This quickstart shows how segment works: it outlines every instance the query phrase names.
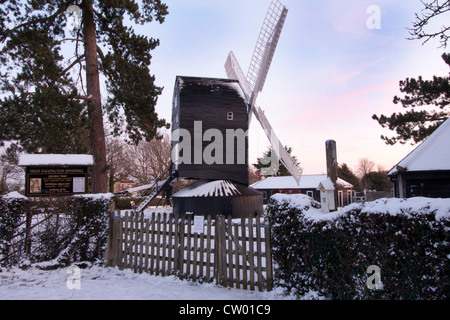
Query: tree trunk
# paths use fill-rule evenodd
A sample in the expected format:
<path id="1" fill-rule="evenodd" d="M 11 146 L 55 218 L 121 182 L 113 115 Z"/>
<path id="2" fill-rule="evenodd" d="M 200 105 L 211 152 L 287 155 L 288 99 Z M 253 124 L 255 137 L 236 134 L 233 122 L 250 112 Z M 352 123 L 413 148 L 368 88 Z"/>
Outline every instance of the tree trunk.
<path id="1" fill-rule="evenodd" d="M 84 43 L 86 62 L 86 78 L 87 94 L 89 98 L 88 105 L 89 127 L 90 152 L 94 157 L 94 164 L 92 174 L 92 193 L 103 193 L 107 192 L 107 171 L 105 137 L 104 133 L 99 76 L 96 38 L 94 17 L 92 0 L 84 1 L 82 6 L 83 14 L 83 24 Z"/>

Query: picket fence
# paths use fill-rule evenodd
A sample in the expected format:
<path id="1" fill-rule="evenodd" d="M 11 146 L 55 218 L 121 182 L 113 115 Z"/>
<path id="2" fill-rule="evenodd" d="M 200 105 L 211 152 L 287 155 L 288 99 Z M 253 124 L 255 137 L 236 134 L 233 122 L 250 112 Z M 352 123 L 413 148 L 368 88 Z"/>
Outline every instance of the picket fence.
<path id="1" fill-rule="evenodd" d="M 261 222 L 261 218 L 254 218 L 250 217 L 235 219 L 230 217 L 216 216 L 214 220 L 209 215 L 203 222 L 203 226 L 197 227 L 194 233 L 194 219 L 191 215 L 181 216 L 163 213 L 152 213 L 150 217 L 132 212 L 126 212 L 122 215 L 116 216 L 111 219 L 109 243 L 107 260 L 109 265 L 132 269 L 137 273 L 145 272 L 154 275 L 166 276 L 174 275 L 181 279 L 187 279 L 199 282 L 215 283 L 222 286 L 254 290 L 272 290 L 273 280 L 272 260 L 270 246 L 270 227 Z"/>

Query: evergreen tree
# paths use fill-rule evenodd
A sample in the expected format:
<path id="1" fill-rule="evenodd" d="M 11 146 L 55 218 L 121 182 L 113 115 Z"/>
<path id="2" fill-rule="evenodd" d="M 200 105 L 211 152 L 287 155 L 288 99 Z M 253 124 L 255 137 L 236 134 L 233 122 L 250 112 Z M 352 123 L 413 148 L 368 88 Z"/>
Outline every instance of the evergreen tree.
<path id="1" fill-rule="evenodd" d="M 253 164 L 253 166 L 257 169 L 257 173 L 261 175 L 261 169 L 266 168 L 270 168 L 272 164 L 273 163 L 268 163 L 272 158 L 272 148 L 268 146 L 268 149 L 264 152 L 262 157 L 258 158 L 257 159 L 257 163 Z M 278 160 L 279 162 L 279 167 L 278 172 L 274 172 L 273 175 L 276 176 L 290 176 L 291 174 L 281 161 L 282 160 Z M 292 151 L 292 148 L 290 147 L 285 146 L 286 151 L 291 155 Z M 291 156 L 298 165 L 299 163 L 297 159 L 296 156 Z"/>
<path id="2" fill-rule="evenodd" d="M 67 1 L 57 0 L 43 1 L 39 0 L 15 1 L 1 1 L 0 18 L 0 60 L 1 64 L 0 141 L 13 141 L 27 152 L 70 153 L 90 152 L 96 158 L 92 176 L 92 189 L 94 193 L 107 191 L 107 171 L 103 117 L 103 112 L 107 113 L 107 118 L 113 125 L 115 135 L 126 133 L 130 141 L 137 143 L 143 139 L 150 140 L 157 135 L 157 129 L 167 125 L 155 112 L 156 101 L 163 89 L 154 85 L 155 78 L 149 70 L 151 56 L 149 52 L 159 44 L 159 40 L 135 34 L 133 27 L 123 25 L 127 17 L 135 24 L 144 24 L 155 20 L 162 23 L 168 13 L 166 5 L 159 0 L 143 0 L 138 3 L 132 0 L 107 0 L 99 1 L 89 0 Z M 75 8 L 75 20 L 79 17 L 80 25 L 67 31 L 68 7 Z M 108 99 L 102 105 L 99 76 L 101 72 L 105 77 Z M 73 43 L 73 57 L 68 58 L 63 55 L 63 45 Z"/>
<path id="3" fill-rule="evenodd" d="M 348 182 L 353 185 L 355 191 L 359 191 L 363 190 L 361 185 L 360 180 L 352 171 L 348 166 L 347 164 L 343 163 L 343 164 L 338 166 L 338 177 Z"/>
<path id="4" fill-rule="evenodd" d="M 393 187 L 392 183 L 388 177 L 386 171 L 372 171 L 363 177 L 366 181 L 367 188 L 370 190 L 383 191 L 390 191 Z"/>
<path id="5" fill-rule="evenodd" d="M 384 128 L 386 127 L 396 132 L 396 136 L 390 138 L 383 135 L 381 137 L 387 144 L 392 145 L 398 142 L 404 145 L 407 141 L 412 140 L 416 143 L 421 142 L 434 132 L 441 123 L 447 119 L 449 115 L 450 95 L 450 77 L 433 77 L 433 80 L 423 80 L 420 75 L 417 80 L 408 78 L 404 81 L 400 81 L 400 91 L 406 94 L 403 98 L 396 96 L 393 102 L 396 104 L 401 103 L 404 108 L 408 110 L 403 113 L 394 113 L 390 116 L 380 115 L 381 116 L 373 115 L 372 118 L 377 121 Z M 446 64 L 450 66 L 450 54 L 443 54 L 443 58 Z M 417 107 L 427 106 L 429 110 L 416 110 Z"/>
<path id="6" fill-rule="evenodd" d="M 396 132 L 396 136 L 390 138 L 382 135 L 381 137 L 387 144 L 392 145 L 398 142 L 404 144 L 411 139 L 415 143 L 421 142 L 434 132 L 439 125 L 448 118 L 449 114 L 450 94 L 450 88 L 449 77 L 433 77 L 433 80 L 428 81 L 419 76 L 418 79 L 407 79 L 404 81 L 400 81 L 400 90 L 406 95 L 402 98 L 397 96 L 393 98 L 395 104 L 402 103 L 403 107 L 409 110 L 403 113 L 394 113 L 390 116 L 380 115 L 381 116 L 373 115 L 372 118 L 377 121 L 384 128 L 386 127 Z M 450 27 L 447 25 L 438 26 L 435 22 L 444 17 L 450 12 L 450 0 L 422 0 L 423 8 L 420 14 L 415 13 L 415 20 L 412 26 L 409 30 L 411 36 L 410 40 L 416 39 L 422 40 L 424 44 L 433 39 L 439 39 L 441 48 L 446 48 L 448 40 L 450 36 Z M 442 57 L 446 64 L 450 66 L 450 54 L 443 54 Z M 417 107 L 428 106 L 428 110 L 416 110 Z"/>

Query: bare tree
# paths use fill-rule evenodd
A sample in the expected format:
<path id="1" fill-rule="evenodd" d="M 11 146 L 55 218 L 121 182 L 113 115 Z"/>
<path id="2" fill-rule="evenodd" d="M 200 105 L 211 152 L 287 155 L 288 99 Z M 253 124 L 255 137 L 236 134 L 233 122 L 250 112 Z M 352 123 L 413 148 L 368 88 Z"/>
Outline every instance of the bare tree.
<path id="1" fill-rule="evenodd" d="M 162 139 L 154 139 L 150 141 L 141 141 L 138 145 L 128 146 L 126 158 L 128 159 L 128 165 L 126 170 L 129 176 L 133 177 L 141 184 L 148 184 L 155 180 L 170 164 L 171 160 L 171 143 L 168 134 L 164 134 Z"/>
<path id="2" fill-rule="evenodd" d="M 128 161 L 126 157 L 127 151 L 128 146 L 125 141 L 119 138 L 107 137 L 106 140 L 106 151 L 107 163 L 109 170 L 109 178 L 108 176 L 109 184 L 109 191 L 114 193 L 114 184 L 127 174 Z"/>
<path id="3" fill-rule="evenodd" d="M 445 49 L 447 46 L 447 42 L 450 37 L 450 25 L 442 25 L 440 29 L 428 30 L 432 28 L 430 28 L 431 22 L 436 20 L 438 16 L 442 17 L 446 17 L 445 14 L 450 12 L 450 0 L 430 0 L 426 1 L 422 0 L 421 1 L 424 6 L 420 14 L 415 13 L 415 20 L 412 28 L 408 29 L 412 37 L 411 39 L 416 39 L 423 40 L 423 44 L 434 38 L 439 38 L 441 44 L 440 47 Z M 446 23 L 449 23 L 450 19 L 446 19 Z"/>
<path id="4" fill-rule="evenodd" d="M 18 166 L 18 154 L 16 149 L 12 148 L 8 148 L 2 147 L 0 150 L 0 194 L 15 190 L 18 191 L 23 184 L 23 180 L 24 174 L 23 170 Z"/>
<path id="5" fill-rule="evenodd" d="M 374 170 L 375 164 L 375 163 L 367 158 L 362 158 L 359 160 L 357 172 L 363 176 L 369 173 Z"/>
<path id="6" fill-rule="evenodd" d="M 259 170 L 253 165 L 250 164 L 249 167 L 249 183 L 252 184 L 261 180 L 261 175 L 259 174 Z"/>
<path id="7" fill-rule="evenodd" d="M 366 178 L 369 173 L 372 172 L 375 166 L 375 163 L 367 158 L 361 158 L 359 161 L 357 171 L 362 177 L 361 176 L 361 181 L 363 189 L 366 189 L 367 187 L 367 180 Z"/>

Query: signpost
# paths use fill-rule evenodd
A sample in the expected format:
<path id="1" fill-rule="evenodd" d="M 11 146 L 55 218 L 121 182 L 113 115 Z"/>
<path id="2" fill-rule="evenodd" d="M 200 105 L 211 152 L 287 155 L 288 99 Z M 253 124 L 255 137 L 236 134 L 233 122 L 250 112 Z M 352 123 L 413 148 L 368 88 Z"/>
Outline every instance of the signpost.
<path id="1" fill-rule="evenodd" d="M 88 167 L 93 165 L 93 160 L 91 155 L 43 155 L 37 154 L 35 155 L 25 155 L 19 160 L 19 165 L 25 168 L 25 192 L 26 196 L 53 196 L 64 195 L 83 194 L 88 192 Z"/>
<path id="2" fill-rule="evenodd" d="M 204 232 L 204 216 L 196 216 L 198 215 L 194 216 L 194 220 L 193 231 L 194 233 L 203 234 Z"/>
<path id="3" fill-rule="evenodd" d="M 88 190 L 87 167 L 50 168 L 44 167 L 26 167 L 26 190 L 27 196 L 63 195 L 68 195 L 80 193 L 84 193 Z"/>

